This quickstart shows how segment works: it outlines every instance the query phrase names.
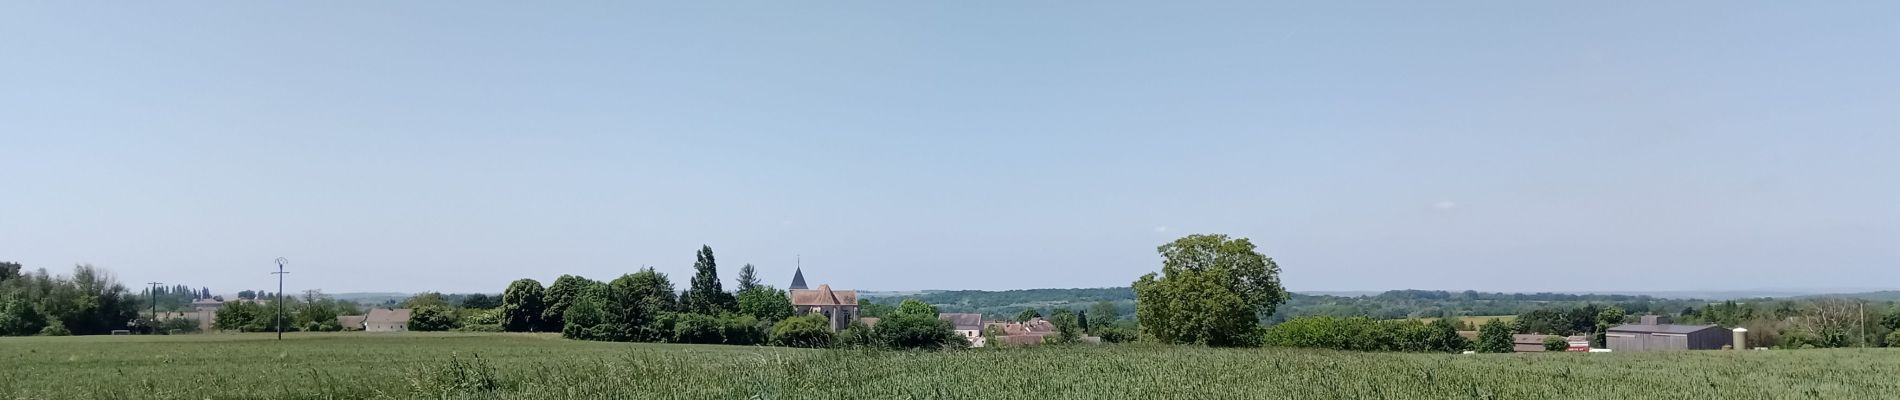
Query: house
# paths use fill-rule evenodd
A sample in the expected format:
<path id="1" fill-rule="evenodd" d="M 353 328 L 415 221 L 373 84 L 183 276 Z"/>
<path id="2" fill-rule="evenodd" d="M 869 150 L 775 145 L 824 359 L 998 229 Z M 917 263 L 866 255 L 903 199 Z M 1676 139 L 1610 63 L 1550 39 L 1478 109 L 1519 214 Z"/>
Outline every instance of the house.
<path id="1" fill-rule="evenodd" d="M 199 299 L 192 302 L 190 311 L 176 312 L 162 312 L 155 316 L 157 321 L 162 321 L 179 318 L 191 319 L 195 322 L 200 332 L 210 332 L 214 324 L 217 312 L 222 307 L 223 302 L 212 299 Z"/>
<path id="2" fill-rule="evenodd" d="M 214 325 L 217 313 L 223 306 L 223 301 L 208 298 L 195 300 L 191 304 L 192 310 L 189 317 L 197 321 L 201 332 L 209 332 Z"/>
<path id="3" fill-rule="evenodd" d="M 1710 350 L 1720 349 L 1731 344 L 1731 332 L 1716 325 L 1684 325 L 1670 324 L 1666 317 L 1652 316 L 1643 316 L 1641 323 L 1620 325 L 1605 330 L 1608 348 L 1616 352 L 1643 351 Z"/>
<path id="4" fill-rule="evenodd" d="M 403 308 L 401 309 L 372 309 L 365 317 L 364 330 L 368 332 L 406 332 L 412 309 Z"/>
<path id="5" fill-rule="evenodd" d="M 951 323 L 958 334 L 963 336 L 971 343 L 971 347 L 983 347 L 986 341 L 982 334 L 984 326 L 981 314 L 971 313 L 939 313 L 938 318 Z"/>
<path id="6" fill-rule="evenodd" d="M 844 290 L 834 291 L 826 284 L 820 284 L 817 289 L 793 289 L 789 292 L 796 315 L 822 315 L 827 319 L 833 331 L 844 330 L 852 320 L 858 317 L 858 307 L 857 292 L 853 290 Z M 800 273 L 795 283 L 802 283 L 802 273 Z"/>
<path id="7" fill-rule="evenodd" d="M 1044 343 L 1047 336 L 1058 335 L 1058 330 L 1052 322 L 1039 318 L 1034 318 L 1024 322 L 993 322 L 985 325 L 985 329 L 993 329 L 1001 332 L 1000 336 L 994 337 L 1000 344 L 1010 346 L 1039 345 Z M 1101 343 L 1100 337 L 1082 336 L 1077 339 L 1084 343 Z"/>
<path id="8" fill-rule="evenodd" d="M 337 317 L 337 321 L 342 331 L 358 331 L 365 330 L 365 326 L 368 315 L 345 315 Z"/>

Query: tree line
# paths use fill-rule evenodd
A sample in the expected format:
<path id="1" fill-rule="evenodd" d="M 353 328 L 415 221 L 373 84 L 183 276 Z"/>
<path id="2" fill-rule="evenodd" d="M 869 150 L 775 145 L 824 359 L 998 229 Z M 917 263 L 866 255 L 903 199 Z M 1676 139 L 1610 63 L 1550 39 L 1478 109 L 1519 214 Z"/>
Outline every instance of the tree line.
<path id="1" fill-rule="evenodd" d="M 337 300 L 313 291 L 300 298 L 288 296 L 265 296 L 263 301 L 238 300 L 224 303 L 216 313 L 213 324 L 214 329 L 241 332 L 267 332 L 276 331 L 281 321 L 284 331 L 331 332 L 345 330 L 339 321 L 338 316 L 362 314 L 362 310 L 357 303 Z M 282 319 L 278 319 L 280 306 L 283 310 Z"/>
<path id="2" fill-rule="evenodd" d="M 1665 299 L 1630 295 L 1514 294 L 1406 290 L 1356 297 L 1286 295 L 1278 280 L 1279 266 L 1256 250 L 1247 239 L 1215 235 L 1191 235 L 1158 247 L 1164 261 L 1161 272 L 1144 275 L 1133 284 L 1140 341 L 1237 347 L 1262 345 L 1372 351 L 1448 351 L 1511 352 L 1514 334 L 1548 334 L 1542 345 L 1553 350 L 1569 346 L 1564 336 L 1586 335 L 1594 346 L 1604 347 L 1606 330 L 1645 314 L 1670 315 L 1680 324 L 1705 324 L 1745 328 L 1749 346 L 1795 348 L 1900 345 L 1900 302 L 1886 303 L 1844 298 L 1761 299 L 1715 303 L 1691 299 Z M 1444 316 L 1516 314 L 1511 323 L 1496 318 L 1480 326 L 1450 322 Z M 1452 338 L 1461 330 L 1477 330 L 1475 342 Z M 1303 300 L 1328 299 L 1328 304 L 1290 306 Z M 1420 316 L 1439 317 L 1430 324 L 1417 320 Z"/>
<path id="3" fill-rule="evenodd" d="M 137 317 L 138 301 L 107 271 L 85 264 L 75 266 L 71 275 L 52 275 L 44 269 L 23 273 L 21 264 L 12 262 L 0 263 L 0 336 L 40 335 L 105 334 L 113 330 L 128 329 Z"/>
<path id="4" fill-rule="evenodd" d="M 668 275 L 649 267 L 604 282 L 574 275 L 562 275 L 546 287 L 532 278 L 512 281 L 499 297 L 492 328 L 478 329 L 517 332 L 558 332 L 566 338 L 579 340 L 813 347 L 867 347 L 909 349 L 942 349 L 968 346 L 964 338 L 954 332 L 954 327 L 938 318 L 936 308 L 913 300 L 898 307 L 873 328 L 855 320 L 846 329 L 833 333 L 829 320 L 820 315 L 797 316 L 787 291 L 760 283 L 752 264 L 740 268 L 734 292 L 725 290 L 719 277 L 716 257 L 708 245 L 697 250 L 694 271 L 686 289 L 679 292 Z M 444 304 L 425 304 L 412 309 L 410 329 L 414 330 L 466 329 L 471 321 L 450 317 L 457 312 Z"/>

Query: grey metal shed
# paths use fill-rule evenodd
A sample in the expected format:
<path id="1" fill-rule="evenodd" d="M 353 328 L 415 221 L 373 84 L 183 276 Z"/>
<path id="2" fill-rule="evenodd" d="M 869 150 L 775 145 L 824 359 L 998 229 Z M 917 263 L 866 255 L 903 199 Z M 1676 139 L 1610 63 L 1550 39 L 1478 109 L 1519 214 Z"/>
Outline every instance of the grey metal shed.
<path id="1" fill-rule="evenodd" d="M 1607 346 L 1614 351 L 1623 352 L 1692 350 L 1714 350 L 1730 344 L 1730 331 L 1715 325 L 1636 324 L 1627 324 L 1610 328 L 1606 332 Z"/>

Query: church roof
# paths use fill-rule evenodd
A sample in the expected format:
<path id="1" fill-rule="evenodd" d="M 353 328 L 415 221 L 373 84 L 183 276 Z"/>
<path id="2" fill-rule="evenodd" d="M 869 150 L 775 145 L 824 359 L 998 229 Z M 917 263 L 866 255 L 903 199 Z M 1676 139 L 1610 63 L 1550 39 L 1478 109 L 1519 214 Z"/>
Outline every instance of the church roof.
<path id="1" fill-rule="evenodd" d="M 801 289 L 794 289 L 790 291 L 792 303 L 796 306 L 841 305 L 850 305 L 854 306 L 858 304 L 857 294 L 856 290 L 833 290 L 826 284 L 821 284 L 817 290 Z"/>
<path id="2" fill-rule="evenodd" d="M 795 270 L 795 274 L 791 283 L 788 287 L 788 289 L 795 289 L 800 290 L 807 289 L 807 285 L 803 276 L 802 275 L 802 268 L 800 268 Z"/>

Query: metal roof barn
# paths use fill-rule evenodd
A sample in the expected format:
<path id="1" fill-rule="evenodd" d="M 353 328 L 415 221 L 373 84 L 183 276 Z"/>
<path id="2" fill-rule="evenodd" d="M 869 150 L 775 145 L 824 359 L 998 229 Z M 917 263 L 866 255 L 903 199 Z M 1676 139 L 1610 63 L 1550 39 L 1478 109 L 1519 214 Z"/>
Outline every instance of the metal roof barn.
<path id="1" fill-rule="evenodd" d="M 1635 324 L 1627 324 L 1610 328 L 1606 331 L 1607 347 L 1617 352 L 1696 350 L 1714 350 L 1730 344 L 1729 331 L 1716 325 Z"/>

